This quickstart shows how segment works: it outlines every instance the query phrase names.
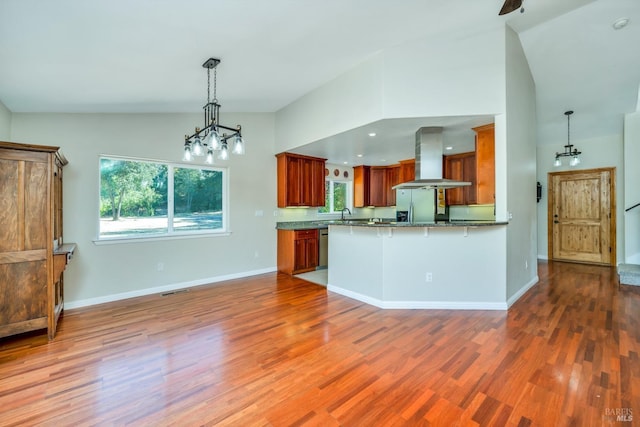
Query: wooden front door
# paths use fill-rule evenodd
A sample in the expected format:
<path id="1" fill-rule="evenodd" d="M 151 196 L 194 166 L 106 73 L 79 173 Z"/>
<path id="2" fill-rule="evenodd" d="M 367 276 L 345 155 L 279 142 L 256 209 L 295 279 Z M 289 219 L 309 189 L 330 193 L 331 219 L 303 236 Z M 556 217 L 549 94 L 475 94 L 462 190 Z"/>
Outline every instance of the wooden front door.
<path id="1" fill-rule="evenodd" d="M 550 259 L 557 260 L 598 264 L 615 265 L 615 167 L 598 169 L 552 173 L 548 174 L 549 205 L 548 210 L 548 235 Z"/>

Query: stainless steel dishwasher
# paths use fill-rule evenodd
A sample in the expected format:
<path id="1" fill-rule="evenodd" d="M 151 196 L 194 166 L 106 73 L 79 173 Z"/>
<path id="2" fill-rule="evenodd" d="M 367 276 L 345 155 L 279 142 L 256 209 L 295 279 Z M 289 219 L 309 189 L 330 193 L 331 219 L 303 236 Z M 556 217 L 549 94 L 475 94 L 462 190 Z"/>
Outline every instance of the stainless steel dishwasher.
<path id="1" fill-rule="evenodd" d="M 328 228 L 326 229 L 319 229 L 319 263 L 318 268 L 328 268 L 328 238 L 329 232 Z"/>

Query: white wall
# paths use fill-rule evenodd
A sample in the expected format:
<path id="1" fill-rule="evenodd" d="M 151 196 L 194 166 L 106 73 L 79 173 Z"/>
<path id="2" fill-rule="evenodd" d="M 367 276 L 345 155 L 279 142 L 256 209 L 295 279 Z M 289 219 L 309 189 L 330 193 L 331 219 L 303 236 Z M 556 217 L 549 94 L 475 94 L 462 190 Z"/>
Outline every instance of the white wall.
<path id="1" fill-rule="evenodd" d="M 99 181 L 98 158 L 100 154 L 120 155 L 177 162 L 181 160 L 184 134 L 201 123 L 200 114 L 13 114 L 13 140 L 19 142 L 60 146 L 70 163 L 64 170 L 64 240 L 78 243 L 77 253 L 65 272 L 65 301 L 70 306 L 96 303 L 115 295 L 121 297 L 144 293 L 159 287 L 177 287 L 274 269 L 276 262 L 276 243 L 275 218 L 272 213 L 276 208 L 276 162 L 273 151 L 274 119 L 273 114 L 224 114 L 221 119 L 223 123 L 242 124 L 247 150 L 246 156 L 232 156 L 228 162 L 230 179 L 230 225 L 232 233 L 228 236 L 103 245 L 96 245 L 99 198 Z M 164 271 L 157 271 L 158 262 L 164 263 Z M 264 216 L 255 216 L 256 211 L 263 211 Z"/>
<path id="2" fill-rule="evenodd" d="M 420 40 L 381 52 L 358 66 L 299 99 L 276 113 L 276 152 L 286 151 L 385 118 L 417 117 L 500 113 L 504 111 L 504 28 L 494 28 L 473 35 L 473 37 L 443 38 L 436 43 L 432 40 Z"/>
<path id="3" fill-rule="evenodd" d="M 11 141 L 11 121 L 12 115 L 11 111 L 7 109 L 5 105 L 0 101 L 0 141 Z"/>
<path id="4" fill-rule="evenodd" d="M 506 309 L 506 248 L 504 244 L 507 225 L 482 227 L 406 227 L 390 228 L 386 227 L 330 226 L 328 289 L 381 307 L 394 308 Z M 426 273 L 431 273 L 432 281 L 426 282 Z"/>
<path id="5" fill-rule="evenodd" d="M 494 28 L 474 29 L 474 33 L 466 36 L 444 34 L 438 39 L 419 40 L 384 51 L 384 96 L 383 100 L 384 118 L 428 117 L 503 113 L 505 104 L 505 83 L 504 26 L 499 26 Z"/>
<path id="6" fill-rule="evenodd" d="M 625 239 L 625 247 L 624 258 L 621 253 L 617 261 L 627 263 L 640 264 L 640 206 L 628 212 L 624 213 L 624 209 L 628 208 L 640 202 L 640 168 L 638 164 L 640 157 L 640 112 L 625 115 L 624 130 L 624 181 L 631 184 L 624 187 L 624 197 L 618 204 L 619 210 L 623 212 L 624 218 L 623 228 Z"/>
<path id="7" fill-rule="evenodd" d="M 506 162 L 500 164 L 507 168 L 507 209 L 512 215 L 507 228 L 507 295 L 508 299 L 537 281 L 536 198 L 536 118 L 535 85 L 523 50 L 518 35 L 508 27 L 506 33 L 506 141 Z"/>
<path id="8" fill-rule="evenodd" d="M 567 142 L 566 131 L 554 141 L 550 141 L 546 144 L 537 146 L 537 179 L 542 185 L 543 189 L 542 193 L 543 197 L 537 207 L 538 221 L 537 233 L 538 237 L 538 258 L 548 259 L 547 216 L 548 200 L 548 172 L 589 169 L 605 167 L 616 167 L 616 198 L 617 210 L 616 214 L 617 230 L 616 236 L 617 242 L 616 249 L 618 263 L 624 260 L 625 234 L 623 223 L 624 219 L 624 209 L 622 205 L 624 195 L 623 150 L 623 142 L 622 135 L 613 135 L 595 138 L 578 140 L 570 139 L 575 148 L 582 152 L 580 165 L 575 169 L 568 166 L 554 167 L 553 162 L 555 158 L 555 153 L 564 151 L 564 146 Z"/>

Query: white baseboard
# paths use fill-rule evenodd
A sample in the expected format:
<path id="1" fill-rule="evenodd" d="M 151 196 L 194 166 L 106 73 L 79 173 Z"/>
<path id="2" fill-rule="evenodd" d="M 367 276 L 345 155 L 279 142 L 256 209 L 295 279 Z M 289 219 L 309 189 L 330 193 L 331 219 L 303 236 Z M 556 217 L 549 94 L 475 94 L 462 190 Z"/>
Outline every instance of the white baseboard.
<path id="1" fill-rule="evenodd" d="M 477 302 L 455 301 L 384 301 L 372 297 L 348 290 L 331 285 L 327 285 L 327 290 L 383 309 L 436 309 L 459 310 L 507 310 L 508 306 L 505 302 Z"/>
<path id="2" fill-rule="evenodd" d="M 526 284 L 521 288 L 511 297 L 507 300 L 507 307 L 510 307 L 521 297 L 531 288 L 539 282 L 539 277 L 536 275 L 531 281 Z"/>
<path id="3" fill-rule="evenodd" d="M 544 260 L 548 260 L 548 256 L 544 255 L 542 255 L 538 254 L 537 259 Z"/>
<path id="4" fill-rule="evenodd" d="M 131 298 L 166 292 L 230 280 L 258 275 L 277 271 L 276 266 L 268 268 L 207 278 L 155 287 L 137 290 L 123 293 L 115 294 L 75 301 L 64 301 L 64 309 L 71 309 L 90 306 L 110 302 Z"/>

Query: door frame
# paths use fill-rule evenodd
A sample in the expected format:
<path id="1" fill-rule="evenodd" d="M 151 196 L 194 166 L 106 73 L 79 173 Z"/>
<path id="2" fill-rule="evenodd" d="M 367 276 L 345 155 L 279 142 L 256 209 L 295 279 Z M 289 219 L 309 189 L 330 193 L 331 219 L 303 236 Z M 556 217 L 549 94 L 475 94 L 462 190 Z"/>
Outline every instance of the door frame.
<path id="1" fill-rule="evenodd" d="M 617 266 L 617 253 L 616 249 L 617 247 L 616 232 L 617 228 L 616 191 L 616 167 L 604 167 L 601 168 L 573 170 L 554 172 L 548 172 L 547 177 L 547 229 L 548 251 L 548 259 L 553 260 L 553 204 L 553 191 L 552 178 L 555 176 L 585 174 L 583 173 L 597 173 L 605 171 L 609 172 L 609 178 L 610 203 L 611 207 L 609 223 L 609 239 L 611 247 L 611 255 L 609 264 L 597 264 L 600 265 L 606 265 Z M 568 262 L 575 262 L 580 263 L 580 261 L 567 261 Z M 567 260 L 557 260 L 560 261 L 565 261 Z"/>

